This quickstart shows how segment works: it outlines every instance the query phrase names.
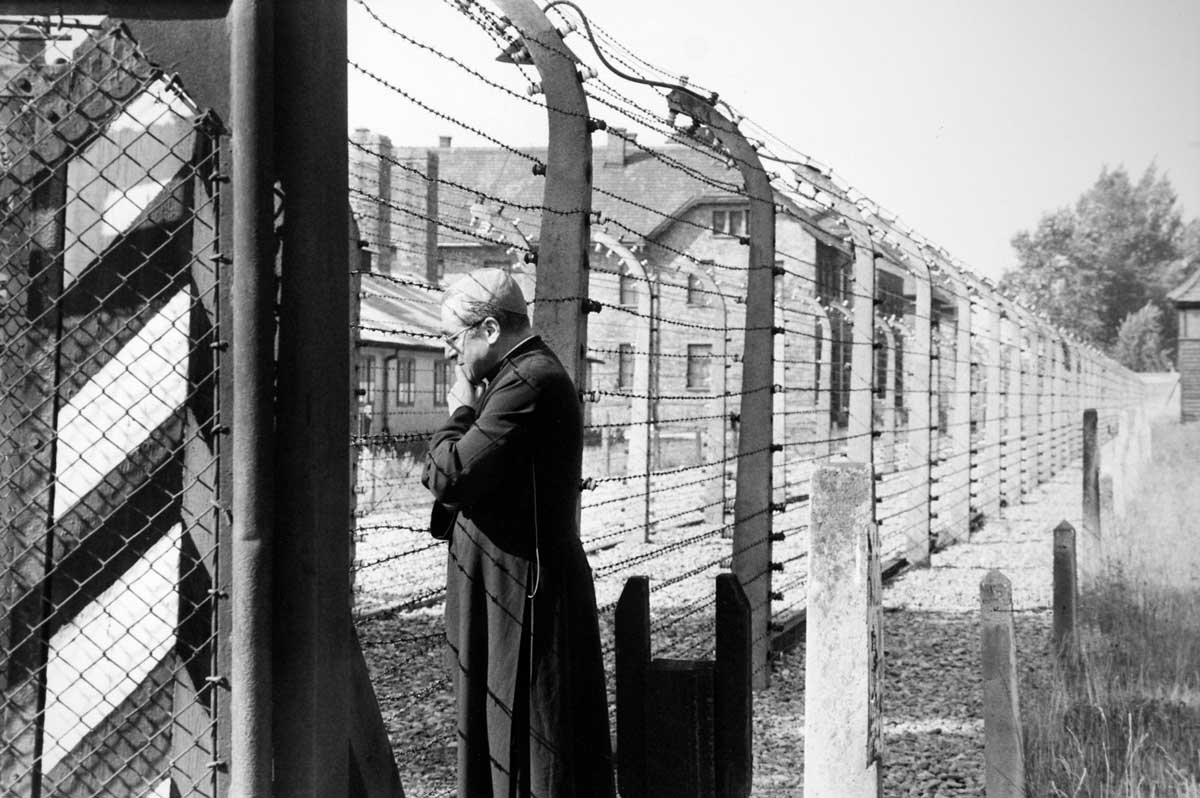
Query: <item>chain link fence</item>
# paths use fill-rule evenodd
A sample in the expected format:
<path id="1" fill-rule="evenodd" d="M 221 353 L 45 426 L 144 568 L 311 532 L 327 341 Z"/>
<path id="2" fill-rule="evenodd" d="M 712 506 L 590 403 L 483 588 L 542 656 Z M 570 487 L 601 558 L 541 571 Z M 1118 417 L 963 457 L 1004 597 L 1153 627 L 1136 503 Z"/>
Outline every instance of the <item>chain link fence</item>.
<path id="1" fill-rule="evenodd" d="M 217 743 L 223 693 L 218 673 L 219 545 L 222 532 L 218 364 L 221 357 L 218 242 L 219 130 L 171 77 L 150 64 L 126 28 L 115 22 L 0 19 L 0 455 L 0 498 L 3 562 L 0 589 L 0 706 L 3 716 L 1 793 L 21 796 L 215 795 L 222 770 Z"/>

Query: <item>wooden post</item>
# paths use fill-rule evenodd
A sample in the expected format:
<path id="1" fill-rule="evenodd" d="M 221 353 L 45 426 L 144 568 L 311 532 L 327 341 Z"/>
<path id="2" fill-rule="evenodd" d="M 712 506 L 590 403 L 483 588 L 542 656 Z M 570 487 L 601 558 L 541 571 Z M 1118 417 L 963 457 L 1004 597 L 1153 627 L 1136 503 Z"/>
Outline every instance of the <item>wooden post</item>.
<path id="1" fill-rule="evenodd" d="M 981 582 L 980 592 L 982 631 L 982 659 L 985 772 L 986 794 L 988 798 L 1025 798 L 1024 762 L 1017 679 L 1012 608 L 1011 582 L 998 570 L 990 570 Z"/>
<path id="2" fill-rule="evenodd" d="M 618 781 L 621 798 L 648 798 L 646 779 L 646 682 L 650 659 L 649 583 L 647 576 L 635 576 L 628 579 L 620 597 L 615 612 L 615 650 Z"/>
<path id="3" fill-rule="evenodd" d="M 1053 619 L 1052 636 L 1055 652 L 1063 662 L 1073 660 L 1077 651 L 1076 628 L 1077 579 L 1076 560 L 1076 536 L 1074 527 L 1064 519 L 1054 530 L 1053 557 Z"/>
<path id="4" fill-rule="evenodd" d="M 716 582 L 716 623 L 714 697 L 714 711 L 716 790 L 717 798 L 749 798 L 752 770 L 753 715 L 751 650 L 752 644 L 751 614 L 749 602 L 736 576 L 732 572 L 718 575 Z"/>
<path id="5" fill-rule="evenodd" d="M 807 619 L 806 629 L 804 791 L 811 798 L 879 796 L 881 788 L 881 699 L 883 668 L 881 595 L 877 528 L 874 523 L 870 468 L 864 464 L 840 463 L 819 467 L 812 479 Z"/>

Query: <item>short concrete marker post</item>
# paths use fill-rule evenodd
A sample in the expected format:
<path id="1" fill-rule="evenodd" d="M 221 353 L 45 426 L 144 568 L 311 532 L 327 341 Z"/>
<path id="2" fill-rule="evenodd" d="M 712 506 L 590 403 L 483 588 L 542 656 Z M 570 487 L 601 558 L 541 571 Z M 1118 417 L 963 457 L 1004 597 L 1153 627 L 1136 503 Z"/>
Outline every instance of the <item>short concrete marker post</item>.
<path id="1" fill-rule="evenodd" d="M 1018 693 L 1013 621 L 1011 584 L 1008 578 L 996 570 L 990 570 L 980 583 L 980 592 L 982 631 L 982 663 L 985 746 L 985 785 L 987 798 L 1025 798 L 1025 786 L 1023 748 Z"/>
<path id="2" fill-rule="evenodd" d="M 1060 664 L 1069 675 L 1077 672 L 1080 664 L 1079 644 L 1076 635 L 1077 606 L 1076 535 L 1074 527 L 1064 519 L 1053 531 L 1053 617 L 1052 638 L 1055 654 Z"/>
<path id="3" fill-rule="evenodd" d="M 871 469 L 861 463 L 839 463 L 818 468 L 812 479 L 806 634 L 804 788 L 806 798 L 876 798 L 881 794 L 883 645 L 878 531 L 873 522 Z"/>

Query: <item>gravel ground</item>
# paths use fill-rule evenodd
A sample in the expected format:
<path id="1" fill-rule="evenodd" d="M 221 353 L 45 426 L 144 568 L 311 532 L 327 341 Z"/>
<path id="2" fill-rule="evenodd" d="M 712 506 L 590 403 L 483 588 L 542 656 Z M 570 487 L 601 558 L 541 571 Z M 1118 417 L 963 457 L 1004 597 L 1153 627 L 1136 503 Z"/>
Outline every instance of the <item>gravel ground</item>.
<path id="1" fill-rule="evenodd" d="M 978 585 L 988 568 L 1000 568 L 1013 582 L 1019 664 L 1024 680 L 1040 679 L 1049 666 L 1052 527 L 1064 517 L 1078 525 L 1079 470 L 1068 469 L 975 534 L 969 543 L 959 543 L 933 556 L 931 567 L 902 573 L 885 588 L 884 795 L 889 796 L 983 796 L 981 693 L 979 670 Z M 452 699 L 442 660 L 440 607 L 421 611 L 384 615 L 359 621 L 357 626 L 409 798 L 452 793 L 455 752 L 452 731 Z M 804 645 L 775 661 L 770 688 L 754 696 L 755 754 L 753 796 L 799 796 L 802 790 Z M 652 611 L 686 611 L 688 597 L 665 590 L 652 596 Z M 708 624 L 707 612 L 695 620 Z M 605 640 L 611 638 L 605 617 Z"/>

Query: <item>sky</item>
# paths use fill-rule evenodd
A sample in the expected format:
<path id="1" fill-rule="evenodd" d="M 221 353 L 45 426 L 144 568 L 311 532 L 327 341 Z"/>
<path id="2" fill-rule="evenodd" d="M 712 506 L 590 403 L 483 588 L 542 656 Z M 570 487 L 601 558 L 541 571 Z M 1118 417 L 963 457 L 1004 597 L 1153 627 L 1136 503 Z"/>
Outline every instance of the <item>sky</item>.
<path id="1" fill-rule="evenodd" d="M 717 92 L 748 118 L 741 128 L 757 139 L 764 129 L 797 151 L 832 167 L 847 182 L 982 274 L 996 278 L 1016 263 L 1010 240 L 1018 230 L 1032 229 L 1044 213 L 1073 203 L 1105 167 L 1125 166 L 1135 179 L 1152 164 L 1168 176 L 1178 193 L 1185 220 L 1200 214 L 1200 3 L 1195 0 L 1011 0 L 1007 2 L 866 0 L 820 4 L 779 0 L 671 3 L 660 0 L 577 0 L 589 19 L 640 59 Z M 433 146 L 443 134 L 464 146 L 536 146 L 546 143 L 546 110 L 494 88 L 389 31 L 367 14 L 367 6 L 403 34 L 456 59 L 523 96 L 530 81 L 516 66 L 494 62 L 497 46 L 449 0 L 402 4 L 380 0 L 350 0 L 350 59 L 394 85 L 392 89 L 350 67 L 350 125 L 388 134 L 397 146 Z M 611 87 L 656 113 L 664 110 L 661 97 L 607 72 L 579 31 L 565 41 Z M 630 123 L 610 108 L 592 102 L 590 114 L 613 124 Z M 451 118 L 439 117 L 404 97 L 397 88 Z M 638 140 L 653 145 L 663 137 L 642 129 Z M 768 138 L 774 152 L 788 152 Z"/>

